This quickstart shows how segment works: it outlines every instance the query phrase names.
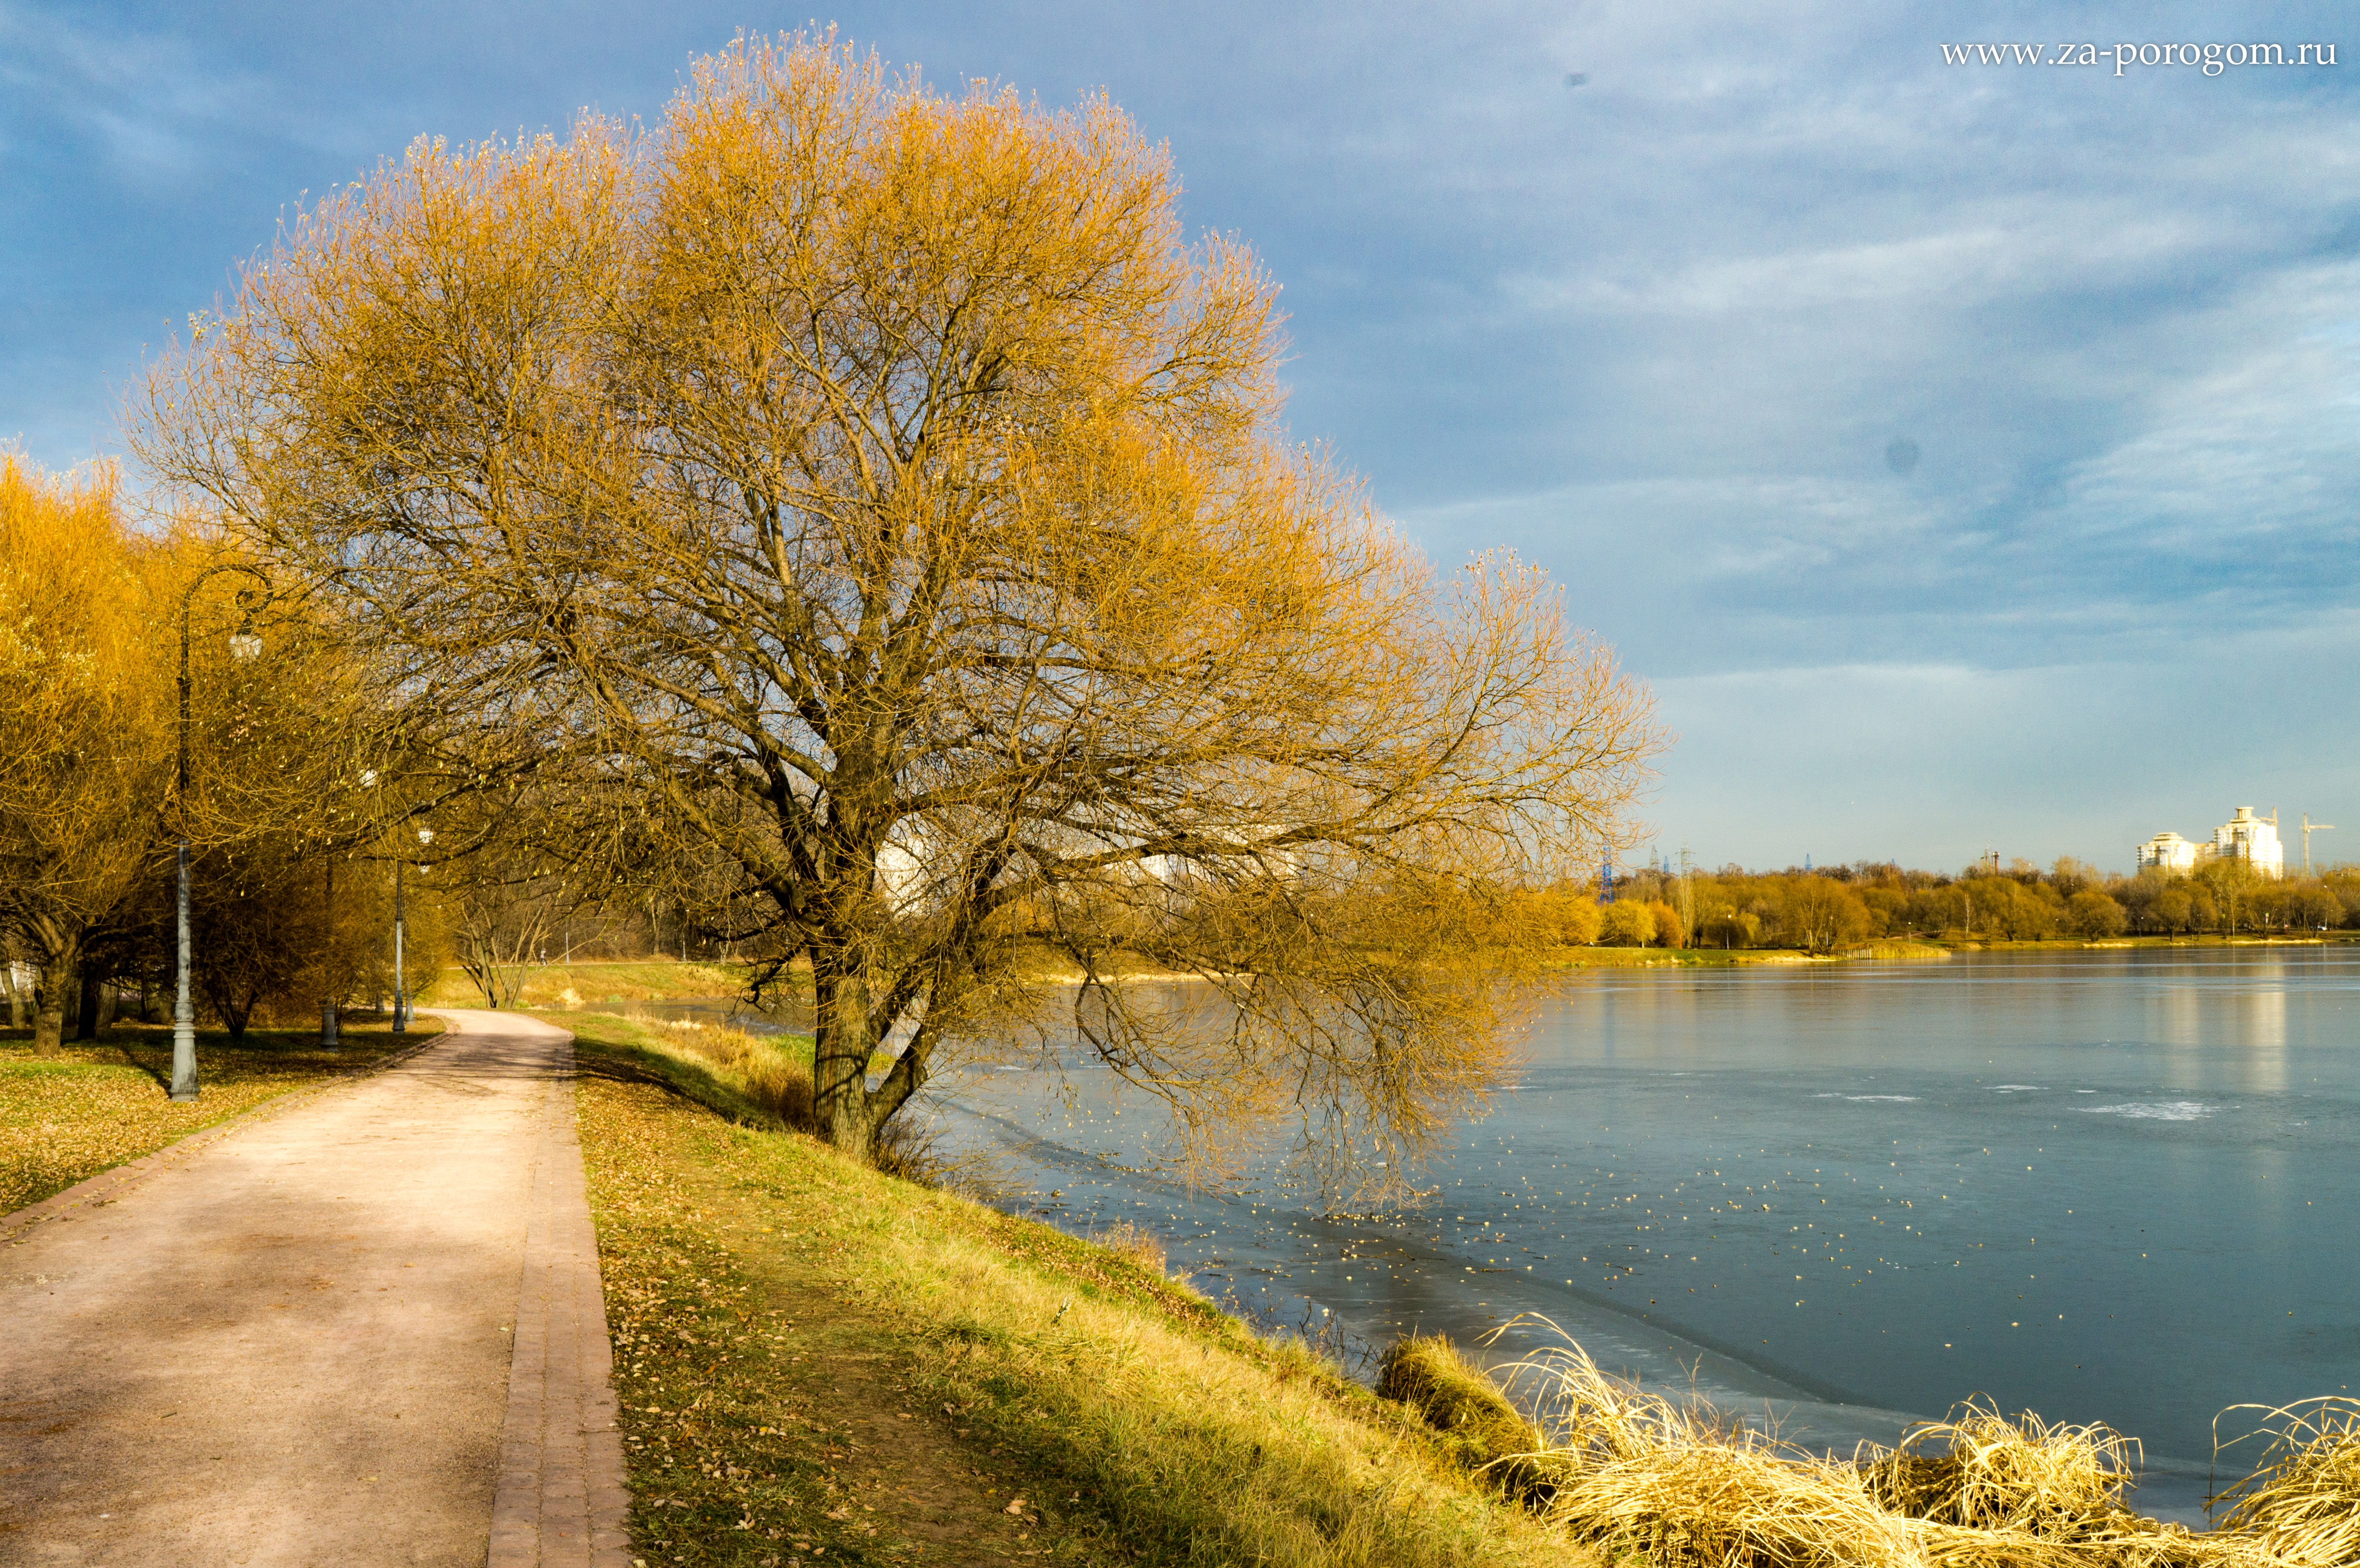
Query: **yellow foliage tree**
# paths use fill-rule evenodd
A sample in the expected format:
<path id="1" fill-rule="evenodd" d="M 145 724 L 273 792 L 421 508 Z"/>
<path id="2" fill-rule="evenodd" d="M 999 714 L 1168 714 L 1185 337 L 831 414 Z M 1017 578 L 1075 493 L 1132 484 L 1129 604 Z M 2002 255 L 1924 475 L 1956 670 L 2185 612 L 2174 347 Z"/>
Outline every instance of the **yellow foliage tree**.
<path id="1" fill-rule="evenodd" d="M 112 472 L 48 477 L 14 454 L 0 456 L 0 923 L 38 973 L 34 1024 L 36 1053 L 53 1055 L 60 1046 L 70 986 L 85 934 L 121 906 L 153 859 L 170 781 L 172 670 L 151 628 L 167 615 L 158 595 L 158 551 L 130 533 L 117 509 Z"/>
<path id="2" fill-rule="evenodd" d="M 1063 1010 L 1070 1034 L 1119 1075 L 1167 1099 L 1197 1145 L 1284 1112 L 1321 1148 L 1393 1168 L 1486 1082 L 1502 1051 L 1504 992 L 1469 958 L 1501 887 L 1531 886 L 1614 837 L 1658 739 L 1645 694 L 1564 626 L 1559 596 L 1538 572 L 1491 558 L 1441 582 L 1345 477 L 1278 429 L 1276 290 L 1237 243 L 1183 238 L 1169 163 L 1103 100 L 1057 114 L 986 88 L 945 98 L 827 41 L 748 42 L 699 66 L 657 133 L 585 120 L 570 138 L 451 151 L 433 144 L 307 213 L 213 331 L 158 370 L 141 449 L 158 471 L 205 495 L 278 569 L 368 607 L 359 619 L 453 708 L 497 713 L 578 759 L 580 811 L 606 812 L 635 864 L 706 890 L 709 924 L 809 963 L 816 996 L 815 1112 L 827 1137 L 863 1155 L 947 1049 Z M 1175 1008 L 1133 976 L 1177 972 L 1206 979 L 1220 1005 Z M 1083 977 L 1078 991 L 1043 989 L 1042 946 Z M 880 1084 L 865 1082 L 873 1051 L 906 1040 Z"/>
<path id="3" fill-rule="evenodd" d="M 1600 941 L 1604 945 L 1643 947 L 1655 943 L 1658 934 L 1654 908 L 1644 900 L 1619 899 L 1602 910 Z"/>
<path id="4" fill-rule="evenodd" d="M 1872 924 L 1869 909 L 1848 886 L 1830 877 L 1808 874 L 1787 877 L 1779 912 L 1781 927 L 1795 943 L 1814 953 L 1824 953 L 1866 938 Z"/>

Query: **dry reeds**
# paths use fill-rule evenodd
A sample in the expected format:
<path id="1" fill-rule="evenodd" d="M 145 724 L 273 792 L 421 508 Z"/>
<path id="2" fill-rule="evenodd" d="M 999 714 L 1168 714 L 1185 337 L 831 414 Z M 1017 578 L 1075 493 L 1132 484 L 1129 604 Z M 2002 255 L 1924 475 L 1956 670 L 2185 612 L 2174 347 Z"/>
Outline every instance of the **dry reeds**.
<path id="1" fill-rule="evenodd" d="M 925 1186 L 950 1186 L 961 1172 L 956 1165 L 944 1155 L 940 1129 L 909 1113 L 890 1119 L 878 1132 L 871 1151 L 871 1165 L 883 1174 Z M 804 1115 L 809 1116 L 809 1095 L 807 1087 L 804 1093 Z"/>
<path id="2" fill-rule="evenodd" d="M 710 1026 L 696 1020 L 668 1020 L 663 1027 L 689 1052 L 715 1070 L 735 1092 L 791 1128 L 808 1131 L 812 1128 L 813 1084 L 808 1057 L 770 1039 L 733 1028 Z"/>
<path id="3" fill-rule="evenodd" d="M 1817 1458 L 1757 1430 L 1722 1420 L 1706 1406 L 1676 1403 L 1605 1376 L 1579 1345 L 1521 1363 L 1517 1370 L 1538 1375 L 1555 1441 L 1542 1458 L 1557 1483 L 1548 1515 L 1576 1538 L 1613 1555 L 1680 1568 L 1874 1568 L 1926 1563 L 1908 1521 L 1879 1506 L 1862 1469 Z"/>
<path id="4" fill-rule="evenodd" d="M 2057 1425 L 1969 1401 L 1942 1421 L 1918 1424 L 1896 1449 L 1866 1447 L 1849 1460 L 1809 1452 L 1698 1402 L 1669 1399 L 1605 1375 L 1577 1344 L 1550 1349 L 1505 1370 L 1537 1392 L 1546 1442 L 1491 1382 L 1438 1339 L 1400 1341 L 1387 1351 L 1379 1393 L 1407 1401 L 1448 1432 L 1491 1421 L 1496 1444 L 1525 1443 L 1511 1461 L 1545 1488 L 1546 1516 L 1569 1537 L 1615 1560 L 1661 1568 L 2338 1568 L 2360 1561 L 2360 1401 L 2322 1400 L 2281 1411 L 2261 1469 L 2222 1496 L 2235 1505 L 2216 1530 L 2202 1533 L 2132 1513 L 2123 1503 L 2140 1458 L 2137 1443 L 2102 1426 Z"/>
<path id="5" fill-rule="evenodd" d="M 804 1036 L 759 1034 L 695 1019 L 672 1019 L 661 1021 L 663 1047 L 673 1056 L 694 1059 L 738 1098 L 793 1130 L 816 1135 L 810 1040 Z M 923 1185 L 980 1191 L 989 1184 L 974 1162 L 953 1159 L 943 1150 L 940 1129 L 912 1114 L 890 1119 L 875 1137 L 870 1162 L 880 1172 Z"/>
<path id="6" fill-rule="evenodd" d="M 2268 1561 L 2250 1542 L 2218 1531 L 2199 1538 L 2181 1526 L 2141 1517 L 2124 1506 L 2124 1491 L 2136 1484 L 2139 1443 L 2101 1425 L 2051 1425 L 2029 1411 L 2012 1419 L 1971 1400 L 1955 1409 L 1948 1421 L 1918 1424 L 1895 1451 L 1870 1451 L 1858 1462 L 1875 1497 L 1891 1511 L 1924 1523 L 1919 1534 L 1928 1562 L 1951 1568 L 2073 1568 L 2085 1564 L 2147 1568 L 2167 1564 L 2226 1564 Z"/>
<path id="7" fill-rule="evenodd" d="M 1953 1410 L 1950 1421 L 1922 1423 L 1913 1428 L 1898 1447 L 1862 1465 L 1872 1494 L 1885 1508 L 1912 1518 L 1975 1530 L 2023 1532 L 2060 1541 L 2103 1528 L 2123 1512 L 2122 1493 L 2134 1481 L 2139 1456 L 2138 1443 L 2103 1427 L 2051 1426 L 2028 1411 L 2016 1421 L 1971 1400 Z"/>
<path id="8" fill-rule="evenodd" d="M 2360 1401 L 2331 1396 L 2262 1411 L 2260 1430 L 2226 1445 L 2216 1443 L 2216 1455 L 2255 1437 L 2268 1437 L 2255 1471 L 2217 1496 L 2212 1503 L 2231 1505 L 2216 1529 L 2246 1537 L 2280 1561 L 2318 1568 L 2360 1562 Z M 2238 1406 L 2232 1410 L 2262 1410 L 2257 1406 Z"/>
<path id="9" fill-rule="evenodd" d="M 1087 1237 L 1094 1245 L 1122 1257 L 1144 1270 L 1161 1277 L 1165 1273 L 1168 1264 L 1167 1249 L 1162 1239 L 1152 1233 L 1126 1222 L 1119 1222 Z"/>

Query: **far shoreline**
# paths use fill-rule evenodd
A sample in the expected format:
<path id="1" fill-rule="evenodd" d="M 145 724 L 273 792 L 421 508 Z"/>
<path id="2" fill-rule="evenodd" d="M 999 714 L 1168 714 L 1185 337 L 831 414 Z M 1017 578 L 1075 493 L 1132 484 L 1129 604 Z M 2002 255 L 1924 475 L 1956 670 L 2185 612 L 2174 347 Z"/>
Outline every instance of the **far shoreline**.
<path id="1" fill-rule="evenodd" d="M 2338 946 L 2360 942 L 2360 931 L 2329 931 L 2304 935 L 2225 935 L 2218 933 L 2127 936 L 2100 939 L 1989 940 L 1954 935 L 1878 939 L 1837 952 L 1812 953 L 1800 949 L 1751 948 L 1576 947 L 1558 950 L 1541 961 L 1546 969 L 1702 967 L 1939 962 L 1962 953 L 1993 953 Z"/>

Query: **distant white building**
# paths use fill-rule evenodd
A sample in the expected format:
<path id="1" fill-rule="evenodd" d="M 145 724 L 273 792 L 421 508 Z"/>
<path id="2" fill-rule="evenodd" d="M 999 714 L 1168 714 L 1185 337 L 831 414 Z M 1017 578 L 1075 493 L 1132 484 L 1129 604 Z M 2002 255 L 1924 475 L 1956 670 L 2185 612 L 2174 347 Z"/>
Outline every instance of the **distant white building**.
<path id="1" fill-rule="evenodd" d="M 2278 837 L 2275 809 L 2269 820 L 2256 819 L 2251 807 L 2236 807 L 2232 821 L 2215 829 L 2213 847 L 2214 857 L 2244 860 L 2258 874 L 2271 878 L 2284 876 L 2284 850 Z"/>
<path id="2" fill-rule="evenodd" d="M 2173 874 L 2185 875 L 2193 871 L 2202 858 L 2209 858 L 2210 846 L 2198 844 L 2173 832 L 2163 832 L 2137 846 L 2135 852 L 2137 868 L 2143 871 L 2151 868 Z"/>
<path id="3" fill-rule="evenodd" d="M 2211 844 L 2198 844 L 2172 832 L 2160 833 L 2135 849 L 2136 866 L 2143 871 L 2150 868 L 2183 876 L 2213 859 L 2243 860 L 2260 875 L 2275 878 L 2284 875 L 2284 850 L 2279 839 L 2275 811 L 2269 819 L 2257 818 L 2251 807 L 2236 807 L 2232 821 L 2216 828 Z"/>

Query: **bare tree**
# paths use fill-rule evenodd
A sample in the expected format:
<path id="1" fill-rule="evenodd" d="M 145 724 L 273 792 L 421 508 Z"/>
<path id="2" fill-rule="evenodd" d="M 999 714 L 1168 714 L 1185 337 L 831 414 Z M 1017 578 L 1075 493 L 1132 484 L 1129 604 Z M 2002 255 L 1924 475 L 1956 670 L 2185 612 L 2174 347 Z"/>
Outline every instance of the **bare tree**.
<path id="1" fill-rule="evenodd" d="M 457 961 L 491 1008 L 514 1008 L 522 989 L 528 965 L 546 947 L 553 919 L 561 913 L 564 888 L 531 854 L 502 839 L 492 839 L 484 852 L 470 859 L 444 863 L 442 892 Z"/>
<path id="2" fill-rule="evenodd" d="M 1502 1052 L 1506 992 L 1471 939 L 1504 887 L 1544 884 L 1614 838 L 1659 739 L 1646 695 L 1564 626 L 1558 594 L 1537 572 L 1492 557 L 1438 579 L 1346 477 L 1278 429 L 1276 289 L 1231 240 L 1184 241 L 1167 161 L 1103 100 L 1057 114 L 985 89 L 947 100 L 827 42 L 748 43 L 702 64 L 654 134 L 585 120 L 570 138 L 449 151 L 436 143 L 306 213 L 211 332 L 158 368 L 138 450 L 280 565 L 369 606 L 354 619 L 453 704 L 497 705 L 575 761 L 574 807 L 651 875 L 698 889 L 716 931 L 810 965 L 817 1013 L 815 1116 L 839 1147 L 862 1155 L 949 1049 L 1058 1009 L 1098 1061 L 1172 1103 L 1198 1143 L 1287 1114 L 1311 1143 L 1349 1160 L 1412 1150 L 1484 1085 Z M 1199 976 L 1214 1004 L 1166 1007 L 1142 974 Z M 899 1056 L 872 1088 L 871 1055 L 890 1041 Z"/>

